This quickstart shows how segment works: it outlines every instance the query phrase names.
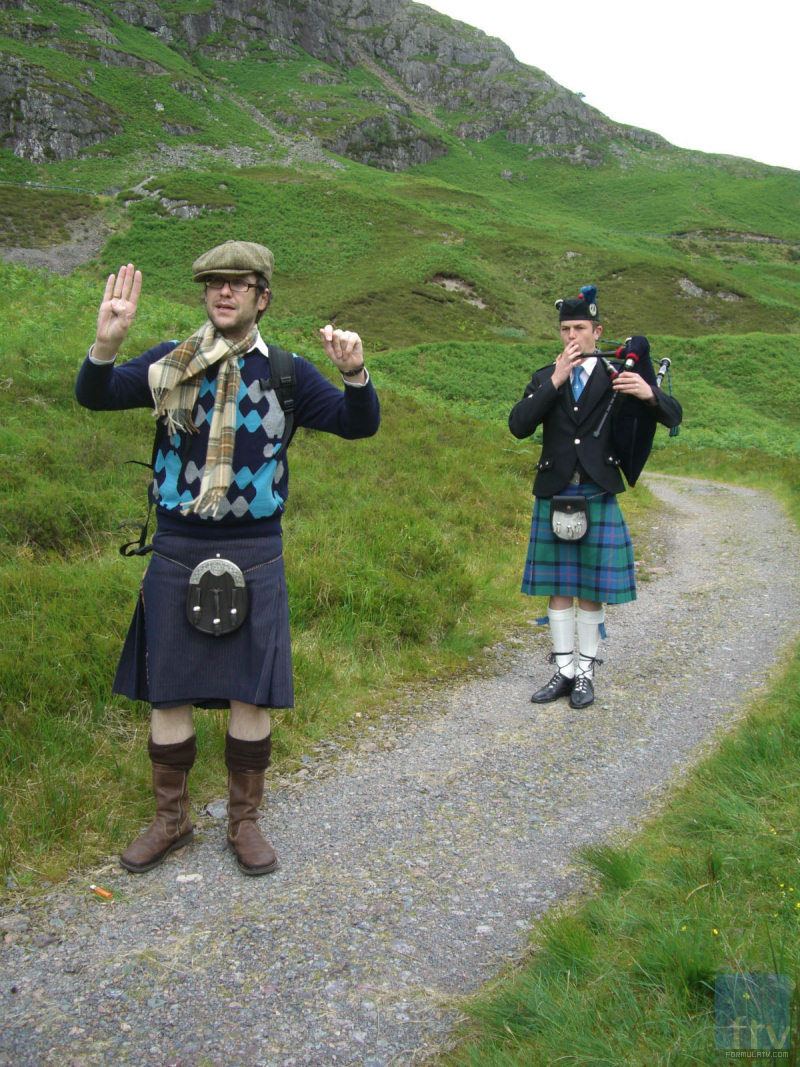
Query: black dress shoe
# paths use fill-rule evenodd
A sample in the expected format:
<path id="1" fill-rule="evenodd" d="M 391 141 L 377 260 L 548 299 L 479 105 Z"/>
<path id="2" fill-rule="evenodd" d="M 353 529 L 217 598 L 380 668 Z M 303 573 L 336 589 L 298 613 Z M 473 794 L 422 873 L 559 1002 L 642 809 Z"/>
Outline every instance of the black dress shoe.
<path id="1" fill-rule="evenodd" d="M 539 704 L 553 701 L 561 697 L 571 693 L 573 686 L 573 679 L 565 676 L 558 670 L 546 685 L 532 695 L 531 702 Z"/>
<path id="2" fill-rule="evenodd" d="M 578 674 L 574 680 L 570 696 L 570 706 L 575 709 L 581 709 L 589 706 L 594 700 L 594 693 L 592 680 L 586 675 Z"/>

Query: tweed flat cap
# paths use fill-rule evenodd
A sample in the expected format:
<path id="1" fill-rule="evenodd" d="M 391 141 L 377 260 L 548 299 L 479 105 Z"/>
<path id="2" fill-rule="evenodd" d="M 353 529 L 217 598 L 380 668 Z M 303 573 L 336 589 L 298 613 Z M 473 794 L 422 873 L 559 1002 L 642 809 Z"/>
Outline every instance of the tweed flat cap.
<path id="1" fill-rule="evenodd" d="M 229 240 L 211 249 L 195 260 L 192 266 L 194 280 L 198 282 L 213 274 L 244 275 L 252 272 L 263 275 L 269 283 L 274 267 L 274 258 L 272 252 L 265 246 L 251 242 Z"/>

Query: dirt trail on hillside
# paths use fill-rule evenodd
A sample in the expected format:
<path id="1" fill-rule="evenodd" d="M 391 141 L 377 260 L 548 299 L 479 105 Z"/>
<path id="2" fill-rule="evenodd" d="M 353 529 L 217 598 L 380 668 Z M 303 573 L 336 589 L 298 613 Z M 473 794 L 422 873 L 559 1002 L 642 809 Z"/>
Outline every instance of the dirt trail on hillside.
<path id="1" fill-rule="evenodd" d="M 98 257 L 109 238 L 111 231 L 102 221 L 96 218 L 87 218 L 69 224 L 70 240 L 41 248 L 35 248 L 20 246 L 0 245 L 0 260 L 21 265 L 35 269 L 44 269 L 60 275 L 70 275 L 73 271 Z"/>
<path id="2" fill-rule="evenodd" d="M 144 876 L 128 875 L 113 861 L 87 878 L 50 890 L 46 899 L 2 911 L 0 1064 L 271 1065 L 381 1067 L 421 1063 L 446 1044 L 459 1018 L 458 1002 L 524 952 L 530 927 L 548 908 L 582 885 L 574 857 L 579 846 L 629 832 L 662 801 L 670 784 L 742 713 L 800 629 L 800 536 L 773 499 L 753 490 L 662 476 L 645 478 L 665 507 L 653 535 L 665 547 L 657 579 L 641 583 L 637 602 L 609 610 L 595 705 L 579 714 L 564 701 L 534 708 L 528 697 L 549 676 L 547 631 L 535 628 L 499 649 L 496 672 L 439 690 L 421 690 L 365 734 L 357 749 L 325 745 L 299 775 L 273 780 L 262 821 L 282 860 L 277 873 L 256 880 L 240 875 L 227 849 L 220 805 L 200 817 L 197 843 Z M 87 889 L 92 880 L 113 889 L 113 901 L 100 900 Z"/>

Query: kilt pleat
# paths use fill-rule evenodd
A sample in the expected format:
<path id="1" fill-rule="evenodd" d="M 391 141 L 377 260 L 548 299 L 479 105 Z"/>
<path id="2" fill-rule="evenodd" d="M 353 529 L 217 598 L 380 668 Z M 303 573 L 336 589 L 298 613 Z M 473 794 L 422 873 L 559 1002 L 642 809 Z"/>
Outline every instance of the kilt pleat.
<path id="1" fill-rule="evenodd" d="M 584 494 L 589 498 L 590 529 L 579 542 L 565 542 L 555 538 L 550 525 L 550 498 L 537 498 L 534 505 L 529 544 L 522 582 L 522 592 L 529 595 L 577 597 L 601 603 L 615 604 L 636 600 L 636 590 L 633 550 L 629 532 L 615 495 L 604 492 L 595 485 L 568 485 L 561 494 L 575 495 Z"/>
<path id="2" fill-rule="evenodd" d="M 227 707 L 231 699 L 264 707 L 276 708 L 293 707 L 293 688 L 287 595 L 280 535 L 221 541 L 198 541 L 171 533 L 155 534 L 154 551 L 141 585 L 137 606 L 124 644 L 113 687 L 116 693 L 163 708 L 190 704 L 206 708 Z M 247 618 L 238 630 L 219 637 L 201 633 L 189 624 L 185 612 L 189 575 L 197 564 L 217 554 L 235 563 L 245 573 L 250 607 Z"/>

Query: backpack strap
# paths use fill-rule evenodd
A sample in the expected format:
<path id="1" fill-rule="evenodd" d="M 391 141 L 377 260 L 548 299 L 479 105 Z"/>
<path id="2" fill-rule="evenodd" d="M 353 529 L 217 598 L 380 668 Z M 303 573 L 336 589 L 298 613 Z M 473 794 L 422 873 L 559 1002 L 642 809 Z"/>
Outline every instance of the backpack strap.
<path id="1" fill-rule="evenodd" d="M 160 427 L 157 425 L 155 430 L 151 455 L 151 460 L 149 464 L 136 460 L 129 460 L 124 462 L 146 467 L 150 470 L 152 476 L 148 484 L 147 494 L 148 502 L 148 508 L 144 523 L 128 522 L 122 523 L 116 528 L 120 529 L 131 528 L 139 530 L 139 538 L 125 543 L 120 546 L 119 553 L 126 557 L 147 555 L 153 548 L 152 543 L 147 543 L 149 525 L 152 512 L 156 499 L 154 473 L 160 433 Z"/>
<path id="2" fill-rule="evenodd" d="M 292 353 L 270 344 L 268 348 L 270 368 L 270 379 L 259 379 L 262 389 L 273 389 L 284 414 L 285 425 L 283 434 L 276 452 L 283 453 L 288 446 L 294 433 L 295 407 L 297 389 L 296 362 Z"/>

